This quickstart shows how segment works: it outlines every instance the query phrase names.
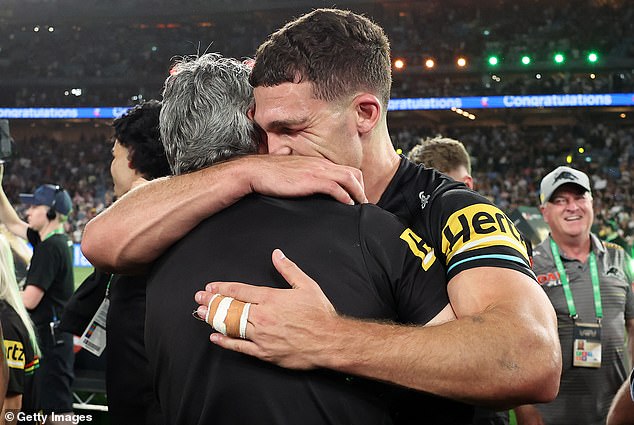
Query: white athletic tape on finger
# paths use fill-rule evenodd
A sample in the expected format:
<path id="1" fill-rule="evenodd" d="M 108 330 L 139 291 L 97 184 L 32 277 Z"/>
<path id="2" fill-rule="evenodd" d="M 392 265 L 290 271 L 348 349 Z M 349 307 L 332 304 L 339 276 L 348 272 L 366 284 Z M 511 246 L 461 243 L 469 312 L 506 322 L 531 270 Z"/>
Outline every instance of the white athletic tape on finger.
<path id="1" fill-rule="evenodd" d="M 251 304 L 252 303 L 246 303 L 244 307 L 243 308 L 242 313 L 240 319 L 240 338 L 242 339 L 246 339 L 246 331 Z"/>
<path id="2" fill-rule="evenodd" d="M 211 306 L 215 298 L 216 298 L 220 295 L 218 294 L 214 294 L 216 295 L 213 295 L 209 302 L 207 307 L 207 311 L 205 317 L 205 322 L 208 323 L 209 323 L 209 317 L 211 309 Z"/>
<path id="3" fill-rule="evenodd" d="M 229 307 L 234 299 L 230 297 L 225 297 L 227 298 L 222 299 L 214 316 L 213 321 L 213 328 L 224 335 L 226 335 L 226 328 L 225 321 L 229 308 Z"/>

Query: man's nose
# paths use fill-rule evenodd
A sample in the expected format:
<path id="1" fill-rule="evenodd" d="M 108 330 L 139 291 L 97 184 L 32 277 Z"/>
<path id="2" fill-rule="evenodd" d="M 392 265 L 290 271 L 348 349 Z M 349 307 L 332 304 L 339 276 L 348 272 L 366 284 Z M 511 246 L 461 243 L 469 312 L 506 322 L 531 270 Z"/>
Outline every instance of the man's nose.
<path id="1" fill-rule="evenodd" d="M 289 155 L 293 152 L 289 145 L 283 141 L 280 137 L 273 135 L 268 135 L 267 139 L 267 143 L 268 149 L 269 154 L 278 155 Z"/>

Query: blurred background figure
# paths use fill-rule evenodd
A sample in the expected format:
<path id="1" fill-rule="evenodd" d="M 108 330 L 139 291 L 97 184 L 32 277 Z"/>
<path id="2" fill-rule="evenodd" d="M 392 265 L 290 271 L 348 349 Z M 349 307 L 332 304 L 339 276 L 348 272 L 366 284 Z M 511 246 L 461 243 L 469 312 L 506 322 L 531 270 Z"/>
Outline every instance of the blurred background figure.
<path id="1" fill-rule="evenodd" d="M 4 236 L 10 245 L 15 267 L 15 271 L 16 279 L 20 288 L 24 287 L 27 272 L 32 256 L 32 252 L 25 241 L 11 233 L 4 224 L 0 224 L 0 235 Z"/>
<path id="2" fill-rule="evenodd" d="M 151 425 L 163 423 L 159 406 L 153 391 L 144 341 L 146 298 L 146 276 L 113 275 L 98 268 L 84 281 L 71 299 L 61 325 L 70 332 L 81 336 L 106 297 L 109 303 L 106 327 L 106 386 L 110 420 L 114 424 L 144 424 Z M 135 186 L 150 180 L 171 174 L 159 132 L 159 118 L 161 103 L 155 100 L 149 100 L 138 105 L 113 121 L 114 132 L 110 170 L 114 185 L 114 191 L 117 198 L 121 197 Z"/>
<path id="3" fill-rule="evenodd" d="M 39 411 L 39 386 L 38 382 L 40 349 L 38 345 L 34 326 L 22 301 L 15 276 L 12 250 L 6 238 L 0 234 L 0 316 L 4 337 L 4 348 L 9 374 L 8 386 L 6 392 L 6 397 L 2 408 L 3 412 L 11 410 L 15 413 L 22 411 L 31 413 Z"/>
<path id="4" fill-rule="evenodd" d="M 540 183 L 540 211 L 550 228 L 550 236 L 534 249 L 533 270 L 556 310 L 563 361 L 563 368 L 559 393 L 552 403 L 530 406 L 521 406 L 515 410 L 519 424 L 595 425 L 604 424 L 612 400 L 631 369 L 627 359 L 634 356 L 634 296 L 632 292 L 632 277 L 629 271 L 629 255 L 618 245 L 602 241 L 590 230 L 594 217 L 593 200 L 589 178 L 585 173 L 567 166 L 560 166 L 545 176 Z M 626 340 L 629 340 L 629 353 L 626 352 Z"/>
<path id="5" fill-rule="evenodd" d="M 4 190 L 0 190 L 0 219 L 14 235 L 29 241 L 33 247 L 33 255 L 26 279 L 26 284 L 21 293 L 23 304 L 29 311 L 36 328 L 42 354 L 40 373 L 42 381 L 41 407 L 44 413 L 56 413 L 62 415 L 71 413 L 73 400 L 71 387 L 74 377 L 73 363 L 74 359 L 72 335 L 59 329 L 60 320 L 64 307 L 74 291 L 74 283 L 72 263 L 72 243 L 64 231 L 63 225 L 72 209 L 72 201 L 67 191 L 58 185 L 45 184 L 38 187 L 33 194 L 20 194 L 20 200 L 29 207 L 26 213 L 28 223 L 21 220 L 7 198 Z M 0 178 L 4 172 L 4 166 L 0 164 Z"/>
<path id="6" fill-rule="evenodd" d="M 428 167 L 433 168 L 449 176 L 455 180 L 466 184 L 470 189 L 474 189 L 474 183 L 471 173 L 471 162 L 469 154 L 463 144 L 459 141 L 452 139 L 439 136 L 424 140 L 412 148 L 408 155 L 408 159 L 417 164 L 422 164 Z"/>

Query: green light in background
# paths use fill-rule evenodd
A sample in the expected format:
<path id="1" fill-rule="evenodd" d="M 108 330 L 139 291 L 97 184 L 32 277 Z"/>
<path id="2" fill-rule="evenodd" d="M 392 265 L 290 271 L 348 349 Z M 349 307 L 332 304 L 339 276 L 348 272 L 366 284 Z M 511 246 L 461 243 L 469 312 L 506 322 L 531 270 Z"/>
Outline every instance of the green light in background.
<path id="1" fill-rule="evenodd" d="M 531 58 L 527 55 L 523 55 L 521 59 L 521 63 L 524 65 L 529 65 L 531 62 Z"/>
<path id="2" fill-rule="evenodd" d="M 565 56 L 561 53 L 557 53 L 554 55 L 554 59 L 555 63 L 560 64 L 564 63 L 565 61 Z"/>
<path id="3" fill-rule="evenodd" d="M 499 62 L 498 58 L 495 56 L 490 56 L 488 59 L 488 63 L 492 66 L 494 66 L 498 64 Z"/>

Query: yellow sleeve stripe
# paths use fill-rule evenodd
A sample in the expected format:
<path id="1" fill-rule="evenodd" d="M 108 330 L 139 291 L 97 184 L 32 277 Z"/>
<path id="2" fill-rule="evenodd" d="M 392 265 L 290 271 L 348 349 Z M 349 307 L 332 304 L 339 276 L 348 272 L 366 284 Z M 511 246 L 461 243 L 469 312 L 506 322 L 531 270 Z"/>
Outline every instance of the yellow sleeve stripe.
<path id="1" fill-rule="evenodd" d="M 528 261 L 528 256 L 523 244 L 522 244 L 513 238 L 502 235 L 496 235 L 488 237 L 484 237 L 467 243 L 461 246 L 459 249 L 452 253 L 447 258 L 448 263 L 454 256 L 466 251 L 474 249 L 503 245 L 514 249 Z"/>

